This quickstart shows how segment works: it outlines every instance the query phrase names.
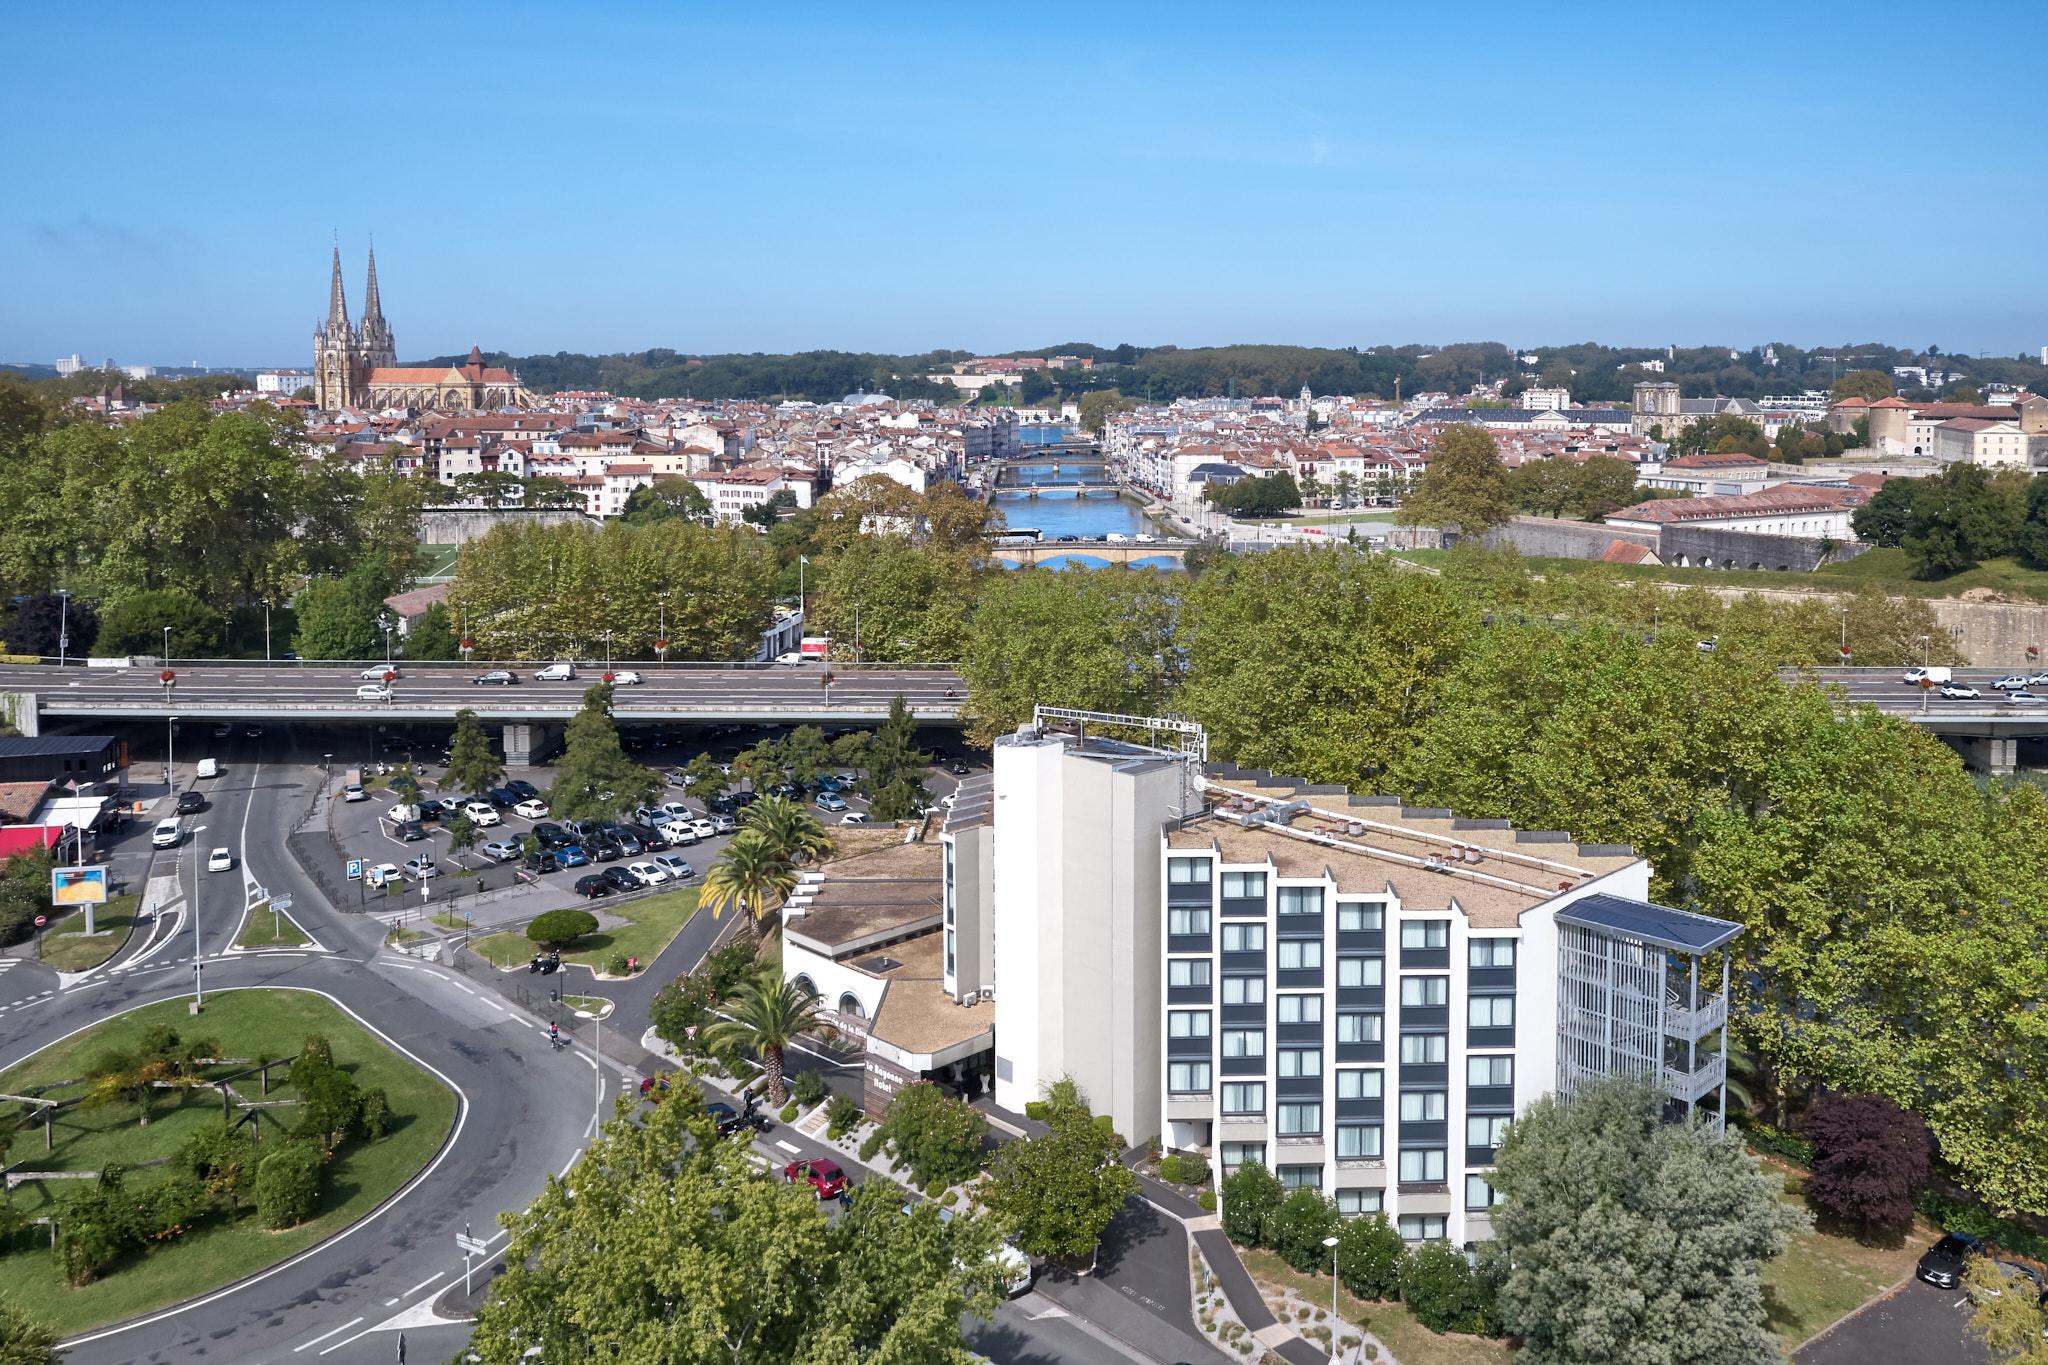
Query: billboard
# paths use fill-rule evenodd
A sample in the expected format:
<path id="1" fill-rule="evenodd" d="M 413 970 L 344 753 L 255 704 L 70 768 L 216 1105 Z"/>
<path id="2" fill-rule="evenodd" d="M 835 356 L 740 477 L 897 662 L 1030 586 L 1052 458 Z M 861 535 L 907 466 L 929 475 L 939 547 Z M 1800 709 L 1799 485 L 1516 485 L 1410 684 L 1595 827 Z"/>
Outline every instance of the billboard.
<path id="1" fill-rule="evenodd" d="M 53 905 L 57 907 L 105 903 L 108 898 L 108 865 L 58 867 L 52 869 L 51 898 Z"/>

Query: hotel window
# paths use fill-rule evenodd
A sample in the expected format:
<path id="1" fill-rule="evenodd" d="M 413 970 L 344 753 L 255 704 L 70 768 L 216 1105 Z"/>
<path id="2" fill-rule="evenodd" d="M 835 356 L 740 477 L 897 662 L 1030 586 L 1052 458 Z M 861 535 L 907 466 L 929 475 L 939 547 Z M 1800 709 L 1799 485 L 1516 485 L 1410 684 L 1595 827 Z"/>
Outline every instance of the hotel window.
<path id="1" fill-rule="evenodd" d="M 1265 1033 L 1263 1029 L 1224 1029 L 1221 1041 L 1222 1048 L 1221 1055 L 1228 1058 L 1264 1056 L 1265 1050 Z"/>
<path id="2" fill-rule="evenodd" d="M 1514 996 L 1473 996 L 1468 999 L 1468 1025 L 1474 1028 L 1503 1028 L 1512 1027 L 1514 1023 Z"/>
<path id="3" fill-rule="evenodd" d="M 1304 1188 L 1320 1190 L 1322 1186 L 1322 1168 L 1318 1165 L 1284 1165 L 1279 1167 L 1276 1173 L 1283 1187 L 1290 1190 Z"/>
<path id="4" fill-rule="evenodd" d="M 1443 1240 L 1446 1236 L 1447 1218 L 1443 1215 L 1402 1215 L 1398 1220 L 1398 1230 L 1403 1240 L 1409 1242 L 1432 1240 Z"/>
<path id="5" fill-rule="evenodd" d="M 1469 966 L 1473 968 L 1512 968 L 1515 964 L 1515 940 L 1507 938 L 1476 938 L 1469 941 Z"/>
<path id="6" fill-rule="evenodd" d="M 1222 947 L 1225 952 L 1262 951 L 1265 947 L 1265 925 L 1255 923 L 1227 923 L 1223 926 Z"/>
<path id="7" fill-rule="evenodd" d="M 1277 890 L 1277 913 L 1284 915 L 1321 913 L 1323 889 L 1315 887 L 1283 887 Z"/>
<path id="8" fill-rule="evenodd" d="M 1405 1091 L 1400 1096 L 1400 1118 L 1405 1122 L 1440 1122 L 1445 1120 L 1447 1113 L 1447 1097 L 1445 1091 Z"/>
<path id="9" fill-rule="evenodd" d="M 1168 859 L 1169 884 L 1177 885 L 1208 884 L 1211 880 L 1212 860 L 1207 858 L 1175 858 Z"/>
<path id="10" fill-rule="evenodd" d="M 1382 1073 L 1376 1069 L 1340 1068 L 1337 1072 L 1337 1098 L 1348 1100 L 1371 1099 L 1381 1098 L 1383 1091 Z"/>
<path id="11" fill-rule="evenodd" d="M 1428 920 L 1424 921 L 1406 921 L 1401 926 L 1401 947 L 1419 949 L 1448 947 L 1449 927 L 1447 920 Z"/>
<path id="12" fill-rule="evenodd" d="M 1376 1189 L 1339 1189 L 1333 1194 L 1339 1215 L 1354 1216 L 1378 1212 L 1383 1209 L 1383 1191 Z"/>
<path id="13" fill-rule="evenodd" d="M 1225 1115 L 1259 1115 L 1265 1112 L 1265 1082 L 1235 1082 L 1225 1081 L 1221 1089 L 1221 1109 Z"/>
<path id="14" fill-rule="evenodd" d="M 1506 1115 L 1474 1115 L 1467 1118 L 1466 1146 L 1476 1148 L 1497 1148 L 1504 1136 L 1511 1117 Z"/>
<path id="15" fill-rule="evenodd" d="M 1323 998 L 1320 994 L 1284 993 L 1277 997 L 1277 1022 L 1285 1024 L 1320 1024 L 1323 1018 Z"/>
<path id="16" fill-rule="evenodd" d="M 1407 976 L 1401 980 L 1401 1002 L 1403 1006 L 1418 1007 L 1441 1007 L 1447 1005 L 1448 995 L 1448 978 L 1439 976 L 1427 977 Z"/>
<path id="17" fill-rule="evenodd" d="M 1489 1208 L 1499 1201 L 1499 1196 L 1483 1176 L 1469 1174 L 1466 1178 L 1465 1207 L 1469 1210 L 1481 1210 Z"/>
<path id="18" fill-rule="evenodd" d="M 1477 1087 L 1497 1087 L 1512 1086 L 1514 1082 L 1514 1058 L 1510 1055 L 1495 1056 L 1473 1056 L 1468 1058 L 1468 1084 Z"/>
<path id="19" fill-rule="evenodd" d="M 1265 1149 L 1264 1143 L 1250 1142 L 1225 1142 L 1220 1144 L 1220 1153 L 1223 1169 L 1227 1173 L 1246 1162 L 1263 1164 Z"/>
<path id="20" fill-rule="evenodd" d="M 1319 1134 L 1321 1127 L 1321 1107 L 1319 1102 L 1281 1102 L 1276 1107 L 1276 1132 L 1282 1136 L 1298 1136 Z"/>
<path id="21" fill-rule="evenodd" d="M 1379 1043 L 1382 1039 L 1382 1016 L 1375 1012 L 1339 1012 L 1336 1021 L 1337 1027 L 1336 1042 L 1341 1043 Z"/>
<path id="22" fill-rule="evenodd" d="M 1222 873 L 1222 896 L 1229 899 L 1264 899 L 1266 888 L 1266 874 L 1262 872 L 1227 872 Z"/>
<path id="23" fill-rule="evenodd" d="M 1407 1033 L 1401 1037 L 1401 1061 L 1405 1064 L 1444 1064 L 1447 1058 L 1447 1037 L 1440 1033 Z"/>
<path id="24" fill-rule="evenodd" d="M 1380 987 L 1383 983 L 1383 960 L 1376 956 L 1362 956 L 1340 955 L 1337 962 L 1337 985 L 1341 988 L 1364 987 Z"/>
<path id="25" fill-rule="evenodd" d="M 1169 987 L 1208 987 L 1211 983 L 1212 962 L 1205 958 L 1169 958 Z"/>
<path id="26" fill-rule="evenodd" d="M 1263 976 L 1227 974 L 1223 978 L 1222 1003 L 1228 1005 L 1262 1005 L 1266 997 L 1266 982 Z"/>
<path id="27" fill-rule="evenodd" d="M 1301 970 L 1322 968 L 1322 942 L 1312 939 L 1281 939 L 1278 945 L 1277 966 L 1280 970 Z"/>
<path id="28" fill-rule="evenodd" d="M 1170 1010 L 1169 1015 L 1169 1038 L 1206 1038 L 1210 1036 L 1210 1012 L 1206 1010 Z"/>
<path id="29" fill-rule="evenodd" d="M 1445 1178 L 1445 1151 L 1440 1148 L 1412 1148 L 1402 1150 L 1399 1154 L 1398 1176 L 1400 1183 L 1442 1183 Z"/>
<path id="30" fill-rule="evenodd" d="M 1278 1052 L 1278 1075 L 1287 1078 L 1304 1078 L 1321 1076 L 1321 1049 L 1281 1048 Z"/>
<path id="31" fill-rule="evenodd" d="M 1210 930 L 1210 910 L 1206 907 L 1175 907 L 1169 909 L 1169 935 L 1207 935 Z"/>
<path id="32" fill-rule="evenodd" d="M 1169 1091 L 1176 1093 L 1207 1093 L 1211 1087 L 1211 1064 L 1206 1061 L 1194 1062 L 1170 1062 L 1169 1067 Z"/>
<path id="33" fill-rule="evenodd" d="M 1374 1159 L 1382 1156 L 1382 1128 L 1376 1124 L 1350 1124 L 1340 1123 L 1336 1130 L 1336 1154 L 1339 1158 Z"/>
<path id="34" fill-rule="evenodd" d="M 1339 901 L 1338 906 L 1338 928 L 1340 932 L 1353 932 L 1376 931 L 1383 928 L 1384 906 L 1377 902 L 1351 902 Z"/>

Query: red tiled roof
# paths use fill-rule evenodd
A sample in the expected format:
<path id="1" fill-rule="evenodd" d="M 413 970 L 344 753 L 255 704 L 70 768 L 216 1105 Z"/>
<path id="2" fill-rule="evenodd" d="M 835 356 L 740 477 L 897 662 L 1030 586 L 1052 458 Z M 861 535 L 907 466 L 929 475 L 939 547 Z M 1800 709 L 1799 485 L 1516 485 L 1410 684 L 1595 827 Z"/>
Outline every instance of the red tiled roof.
<path id="1" fill-rule="evenodd" d="M 1683 456 L 1667 462 L 1665 468 L 1690 469 L 1705 469 L 1766 468 L 1767 463 L 1743 452 L 1704 452 Z"/>
<path id="2" fill-rule="evenodd" d="M 1639 564 L 1654 557 L 1647 547 L 1634 542 L 1615 538 L 1601 555 L 1601 562 L 1615 564 Z"/>
<path id="3" fill-rule="evenodd" d="M 1864 488 L 1831 488 L 1796 485 L 1781 485 L 1751 493 L 1648 501 L 1609 514 L 1609 521 L 1642 521 L 1667 524 L 1750 515 L 1760 516 L 1836 512 L 1860 505 L 1870 496 Z"/>

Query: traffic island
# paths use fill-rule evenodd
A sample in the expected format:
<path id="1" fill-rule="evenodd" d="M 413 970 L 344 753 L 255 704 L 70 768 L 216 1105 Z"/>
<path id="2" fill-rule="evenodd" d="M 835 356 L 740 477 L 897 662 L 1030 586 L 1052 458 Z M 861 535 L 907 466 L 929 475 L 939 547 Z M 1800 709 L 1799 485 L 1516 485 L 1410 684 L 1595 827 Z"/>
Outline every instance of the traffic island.
<path id="1" fill-rule="evenodd" d="M 563 966 L 583 966 L 602 978 L 631 975 L 610 970 L 616 959 L 634 959 L 644 970 L 675 937 L 697 912 L 698 890 L 694 887 L 651 895 L 607 898 L 570 908 L 587 909 L 598 918 L 598 930 L 562 947 Z M 470 942 L 470 949 L 502 971 L 524 970 L 538 948 L 525 934 L 522 930 L 494 933 Z"/>
<path id="2" fill-rule="evenodd" d="M 86 912 L 82 909 L 74 910 L 58 918 L 44 930 L 40 950 L 41 959 L 53 969 L 66 974 L 82 973 L 103 965 L 125 946 L 136 921 L 136 897 L 132 895 L 113 896 L 94 909 L 94 934 L 85 934 Z"/>

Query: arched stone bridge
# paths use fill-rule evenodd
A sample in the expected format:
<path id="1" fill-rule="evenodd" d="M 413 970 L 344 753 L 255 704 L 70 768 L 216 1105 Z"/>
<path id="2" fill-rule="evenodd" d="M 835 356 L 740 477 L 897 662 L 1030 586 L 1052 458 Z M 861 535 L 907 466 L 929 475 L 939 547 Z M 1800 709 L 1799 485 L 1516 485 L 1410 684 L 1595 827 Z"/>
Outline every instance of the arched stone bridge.
<path id="1" fill-rule="evenodd" d="M 1190 539 L 1158 539 L 1150 542 L 1091 540 L 1063 542 L 1053 541 L 998 544 L 992 550 L 992 559 L 1020 567 L 1036 566 L 1048 559 L 1065 556 L 1081 556 L 1111 564 L 1125 564 L 1158 558 L 1184 563 L 1184 553 L 1202 542 Z"/>

